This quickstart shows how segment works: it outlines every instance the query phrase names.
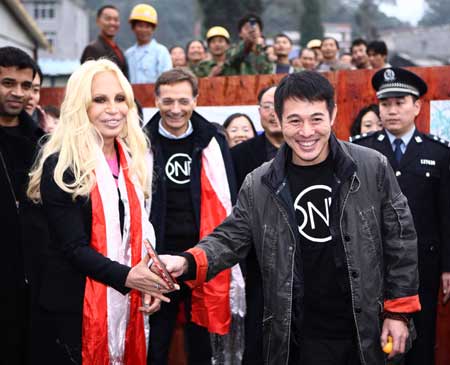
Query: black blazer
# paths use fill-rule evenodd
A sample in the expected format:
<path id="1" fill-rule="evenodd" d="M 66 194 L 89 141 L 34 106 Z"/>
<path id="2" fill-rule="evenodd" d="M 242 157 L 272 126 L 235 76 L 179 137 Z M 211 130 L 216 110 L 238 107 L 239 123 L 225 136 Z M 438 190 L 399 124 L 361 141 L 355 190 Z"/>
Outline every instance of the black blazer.
<path id="1" fill-rule="evenodd" d="M 73 201 L 71 195 L 59 188 L 53 178 L 53 174 L 57 161 L 57 156 L 53 155 L 45 161 L 41 183 L 42 209 L 48 225 L 49 241 L 43 245 L 46 249 L 42 266 L 41 282 L 39 293 L 39 305 L 51 312 L 79 313 L 81 321 L 86 275 L 113 288 L 124 294 L 130 290 L 125 287 L 126 278 L 131 268 L 113 261 L 94 250 L 90 246 L 92 219 L 92 207 L 89 199 L 79 198 Z M 63 179 L 70 181 L 71 177 L 68 172 Z"/>
<path id="2" fill-rule="evenodd" d="M 264 133 L 235 146 L 231 150 L 231 154 L 234 166 L 236 177 L 237 187 L 240 188 L 247 174 L 254 170 L 268 160 L 267 156 L 266 145 L 267 140 Z"/>
<path id="3" fill-rule="evenodd" d="M 123 57 L 123 61 L 118 57 L 114 51 L 101 35 L 96 40 L 87 45 L 84 50 L 81 57 L 80 62 L 83 63 L 89 60 L 96 60 L 103 57 L 107 58 L 117 64 L 125 76 L 128 78 L 128 66 L 123 52 L 119 49 Z"/>

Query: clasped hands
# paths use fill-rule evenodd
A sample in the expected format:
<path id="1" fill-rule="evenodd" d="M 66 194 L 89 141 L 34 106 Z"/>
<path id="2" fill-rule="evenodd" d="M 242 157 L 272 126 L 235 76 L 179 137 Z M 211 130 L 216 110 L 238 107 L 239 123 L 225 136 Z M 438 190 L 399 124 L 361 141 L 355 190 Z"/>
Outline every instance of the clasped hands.
<path id="1" fill-rule="evenodd" d="M 165 294 L 171 291 L 167 283 L 155 272 L 149 266 L 150 259 L 148 253 L 136 266 L 132 267 L 126 279 L 125 286 L 132 289 L 139 290 L 143 295 L 143 306 L 138 309 L 145 314 L 151 314 L 159 310 L 161 305 L 161 301 L 169 303 L 170 300 Z M 175 289 L 179 291 L 179 285 L 175 285 Z"/>

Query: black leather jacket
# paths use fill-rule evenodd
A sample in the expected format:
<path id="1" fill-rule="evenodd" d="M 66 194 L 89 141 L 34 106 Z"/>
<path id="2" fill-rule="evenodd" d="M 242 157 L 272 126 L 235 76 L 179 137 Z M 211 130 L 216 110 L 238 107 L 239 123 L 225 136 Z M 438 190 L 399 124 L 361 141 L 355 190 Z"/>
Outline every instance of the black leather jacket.
<path id="1" fill-rule="evenodd" d="M 343 259 L 348 268 L 352 299 L 353 312 L 362 364 L 385 364 L 380 344 L 381 323 L 379 316 L 384 307 L 394 311 L 399 298 L 408 301 L 412 312 L 419 309 L 418 295 L 417 248 L 416 234 L 408 204 L 385 157 L 375 151 L 339 141 L 332 135 L 330 139 L 330 147 L 335 167 L 334 171 L 336 196 L 332 201 L 330 227 L 332 235 L 341 239 L 344 247 Z M 263 340 L 264 364 L 288 364 L 291 330 L 291 319 L 294 276 L 294 257 L 297 246 L 297 227 L 292 200 L 286 175 L 286 161 L 291 155 L 290 147 L 284 145 L 274 160 L 263 165 L 248 175 L 244 182 L 237 201 L 230 216 L 209 236 L 202 240 L 192 251 L 197 262 L 199 256 L 207 256 L 207 281 L 222 270 L 233 265 L 246 256 L 252 246 L 255 250 L 261 271 L 264 295 Z M 297 286 L 294 290 L 304 290 Z"/>

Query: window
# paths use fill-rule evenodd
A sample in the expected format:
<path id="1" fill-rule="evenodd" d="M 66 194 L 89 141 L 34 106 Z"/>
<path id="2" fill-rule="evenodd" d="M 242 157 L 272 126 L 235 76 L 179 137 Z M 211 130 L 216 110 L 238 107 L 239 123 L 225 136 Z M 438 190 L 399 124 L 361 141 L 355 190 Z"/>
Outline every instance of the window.
<path id="1" fill-rule="evenodd" d="M 39 2 L 35 2 L 34 15 L 35 19 L 51 19 L 55 17 L 55 15 L 56 1 L 37 1 Z"/>
<path id="2" fill-rule="evenodd" d="M 48 41 L 50 45 L 54 50 L 56 46 L 56 32 L 49 31 L 51 32 L 44 32 L 44 34 Z"/>

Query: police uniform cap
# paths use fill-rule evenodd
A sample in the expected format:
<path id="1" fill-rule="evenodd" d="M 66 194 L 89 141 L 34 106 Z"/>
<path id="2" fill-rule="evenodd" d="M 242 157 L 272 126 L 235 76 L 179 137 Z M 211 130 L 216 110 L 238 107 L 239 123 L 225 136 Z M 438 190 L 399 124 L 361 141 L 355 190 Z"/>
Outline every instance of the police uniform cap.
<path id="1" fill-rule="evenodd" d="M 372 80 L 372 85 L 376 92 L 377 99 L 382 99 L 392 97 L 399 97 L 407 95 L 412 95 L 418 97 L 424 95 L 427 91 L 427 86 L 423 79 L 414 73 L 402 68 L 389 67 L 380 70 L 373 75 Z"/>

